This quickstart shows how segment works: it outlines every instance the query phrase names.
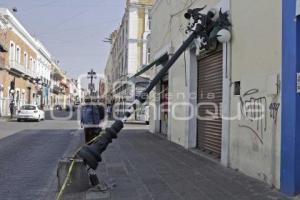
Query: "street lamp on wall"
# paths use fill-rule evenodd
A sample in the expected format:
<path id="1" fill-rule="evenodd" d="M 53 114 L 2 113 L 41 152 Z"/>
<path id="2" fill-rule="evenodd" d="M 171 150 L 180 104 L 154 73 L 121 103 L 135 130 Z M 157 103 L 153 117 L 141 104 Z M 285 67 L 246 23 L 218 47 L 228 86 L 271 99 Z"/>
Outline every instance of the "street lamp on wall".
<path id="1" fill-rule="evenodd" d="M 12 101 L 14 101 L 15 87 L 15 78 L 11 81 L 10 85 L 10 89 L 9 92 L 12 96 Z"/>
<path id="2" fill-rule="evenodd" d="M 39 85 L 40 85 L 40 81 L 41 79 L 37 77 L 33 79 L 33 82 Z"/>
<path id="3" fill-rule="evenodd" d="M 197 39 L 200 44 L 199 45 L 200 50 L 212 50 L 216 48 L 218 42 L 222 44 L 229 42 L 231 38 L 231 34 L 230 30 L 232 25 L 229 19 L 229 12 L 224 12 L 220 8 L 219 12 L 215 9 L 209 10 L 206 14 L 201 12 L 206 8 L 206 6 L 201 8 L 189 9 L 184 15 L 186 19 L 190 20 L 186 32 L 188 34 L 194 32 L 196 27 L 199 27 L 199 36 Z"/>

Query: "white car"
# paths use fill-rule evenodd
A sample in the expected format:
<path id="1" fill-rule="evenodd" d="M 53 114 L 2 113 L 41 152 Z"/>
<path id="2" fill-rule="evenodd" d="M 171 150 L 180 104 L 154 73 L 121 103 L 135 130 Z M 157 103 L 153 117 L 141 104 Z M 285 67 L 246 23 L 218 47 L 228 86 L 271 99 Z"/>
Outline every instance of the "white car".
<path id="1" fill-rule="evenodd" d="M 37 105 L 24 105 L 18 110 L 17 117 L 17 121 L 20 122 L 22 120 L 33 120 L 40 121 L 45 119 L 45 113 L 42 109 L 41 111 Z"/>

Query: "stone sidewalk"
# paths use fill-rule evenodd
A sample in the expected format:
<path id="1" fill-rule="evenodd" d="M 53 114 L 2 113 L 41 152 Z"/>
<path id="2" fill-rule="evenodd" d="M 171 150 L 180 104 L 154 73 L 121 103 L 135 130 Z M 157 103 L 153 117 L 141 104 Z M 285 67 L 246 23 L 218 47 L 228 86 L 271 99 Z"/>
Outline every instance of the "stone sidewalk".
<path id="1" fill-rule="evenodd" d="M 99 172 L 102 178 L 107 182 L 117 184 L 111 191 L 96 199 L 129 200 L 216 200 L 251 200 L 256 199 L 263 200 L 290 199 L 274 190 L 273 190 L 265 184 L 254 179 L 245 176 L 230 169 L 225 168 L 218 164 L 187 151 L 181 147 L 166 140 L 150 134 L 145 130 L 124 130 L 119 137 L 108 149 L 103 155 L 104 162 L 99 165 Z M 78 199 L 86 199 L 82 197 Z"/>
<path id="2" fill-rule="evenodd" d="M 109 199 L 114 200 L 221 200 L 251 200 L 255 199 L 262 200 L 275 200 L 279 199 L 283 200 L 289 198 L 272 189 L 263 183 L 234 171 L 188 151 L 179 146 L 159 137 L 153 135 L 144 130 L 124 130 L 103 155 L 103 161 L 99 166 L 98 171 L 101 179 L 110 185 L 115 183 L 115 187 L 108 192 L 104 194 L 87 193 L 86 195 L 82 194 L 72 194 L 63 199 L 72 199 L 105 200 Z"/>

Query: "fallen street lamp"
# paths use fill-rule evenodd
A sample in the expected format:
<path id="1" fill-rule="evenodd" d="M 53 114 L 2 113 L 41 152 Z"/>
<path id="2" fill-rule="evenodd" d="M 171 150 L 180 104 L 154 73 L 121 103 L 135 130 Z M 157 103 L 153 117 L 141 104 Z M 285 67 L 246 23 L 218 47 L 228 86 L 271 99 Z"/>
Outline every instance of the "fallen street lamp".
<path id="1" fill-rule="evenodd" d="M 122 130 L 124 124 L 127 120 L 135 111 L 138 106 L 146 101 L 147 97 L 151 91 L 159 82 L 162 78 L 169 70 L 184 51 L 186 51 L 196 38 L 201 40 L 199 49 L 210 49 L 211 44 L 219 41 L 224 43 L 230 41 L 229 32 L 231 25 L 228 13 L 224 12 L 220 9 L 219 13 L 215 11 L 211 10 L 206 14 L 201 13 L 205 7 L 202 8 L 189 9 L 185 15 L 186 18 L 190 20 L 186 33 L 188 34 L 188 37 L 180 47 L 174 54 L 163 68 L 156 75 L 145 90 L 141 94 L 133 103 L 128 112 L 125 113 L 125 117 L 121 120 L 115 121 L 111 127 L 104 130 L 95 140 L 91 145 L 86 145 L 82 148 L 80 150 L 77 155 L 84 160 L 85 164 L 89 167 L 95 170 L 97 169 L 98 163 L 102 161 L 101 154 L 106 150 L 107 146 L 111 143 L 113 139 L 117 138 L 117 134 Z M 220 14 L 217 16 L 215 15 Z"/>

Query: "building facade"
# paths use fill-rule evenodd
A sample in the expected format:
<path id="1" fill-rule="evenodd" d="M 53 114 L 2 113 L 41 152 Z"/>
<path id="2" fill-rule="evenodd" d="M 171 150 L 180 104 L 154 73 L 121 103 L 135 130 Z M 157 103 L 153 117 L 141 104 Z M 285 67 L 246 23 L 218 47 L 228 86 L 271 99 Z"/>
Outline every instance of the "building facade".
<path id="1" fill-rule="evenodd" d="M 66 78 L 64 73 L 59 66 L 59 62 L 57 61 L 52 60 L 51 67 L 51 76 L 50 95 L 50 104 L 51 104 L 50 108 L 52 109 L 57 105 L 59 105 L 65 108 L 65 99 L 66 85 L 63 84 L 63 80 Z"/>
<path id="2" fill-rule="evenodd" d="M 185 30 L 188 22 L 184 15 L 188 8 L 198 8 L 208 5 L 202 12 L 206 13 L 212 9 L 216 11 L 228 11 L 232 26 L 231 30 L 232 38 L 230 42 L 223 44 L 219 43 L 212 51 L 200 50 L 196 44 L 191 45 L 177 61 L 153 91 L 150 106 L 150 130 L 154 133 L 161 133 L 173 142 L 211 157 L 225 166 L 230 167 L 275 187 L 290 195 L 294 195 L 300 192 L 300 177 L 296 170 L 300 163 L 298 138 L 299 128 L 298 124 L 299 91 L 297 87 L 299 83 L 298 50 L 297 46 L 299 38 L 299 19 L 300 9 L 296 0 L 245 1 L 233 0 L 196 1 L 191 4 L 187 1 L 176 0 L 172 1 L 157 0 L 151 12 L 152 26 L 150 40 L 151 61 L 155 60 L 165 54 L 171 57 L 187 37 Z M 164 65 L 164 63 L 151 69 L 152 79 Z M 253 116 L 261 116 L 253 120 Z"/>
<path id="3" fill-rule="evenodd" d="M 145 65 L 148 63 L 148 49 L 147 43 L 150 32 L 150 19 L 149 14 L 151 10 L 154 0 L 127 0 L 126 9 L 119 28 L 111 34 L 111 50 L 105 71 L 108 83 L 108 98 L 107 103 L 110 104 L 119 103 L 121 112 L 124 113 L 124 109 L 133 101 L 138 92 L 135 89 L 137 84 L 145 87 L 148 83 L 148 77 L 140 77 L 137 79 L 131 79 L 129 85 L 127 80 L 141 69 Z M 124 96 L 128 97 L 123 98 Z"/>
<path id="4" fill-rule="evenodd" d="M 38 90 L 36 82 L 37 75 L 37 62 L 39 51 L 36 45 L 36 41 L 25 29 L 11 13 L 6 9 L 1 9 L 0 12 L 2 22 L 6 23 L 7 29 L 1 29 L 2 40 L 3 44 L 7 47 L 6 51 L 1 53 L 2 63 L 3 61 L 3 66 L 0 72 L 0 79 L 2 86 L 1 111 L 2 115 L 7 115 L 9 112 L 8 106 L 11 100 L 14 99 L 17 108 L 26 103 L 32 103 L 37 101 L 37 94 Z M 11 90 L 11 85 L 13 81 L 15 84 L 15 90 Z"/>
<path id="5" fill-rule="evenodd" d="M 0 42 L 1 46 L 0 57 L 0 87 L 0 116 L 4 116 L 9 114 L 9 105 L 12 100 L 15 104 L 15 111 L 25 104 L 35 104 L 44 109 L 50 109 L 51 105 L 51 84 L 52 58 L 49 52 L 39 40 L 31 36 L 25 28 L 9 10 L 5 8 L 0 8 Z"/>

